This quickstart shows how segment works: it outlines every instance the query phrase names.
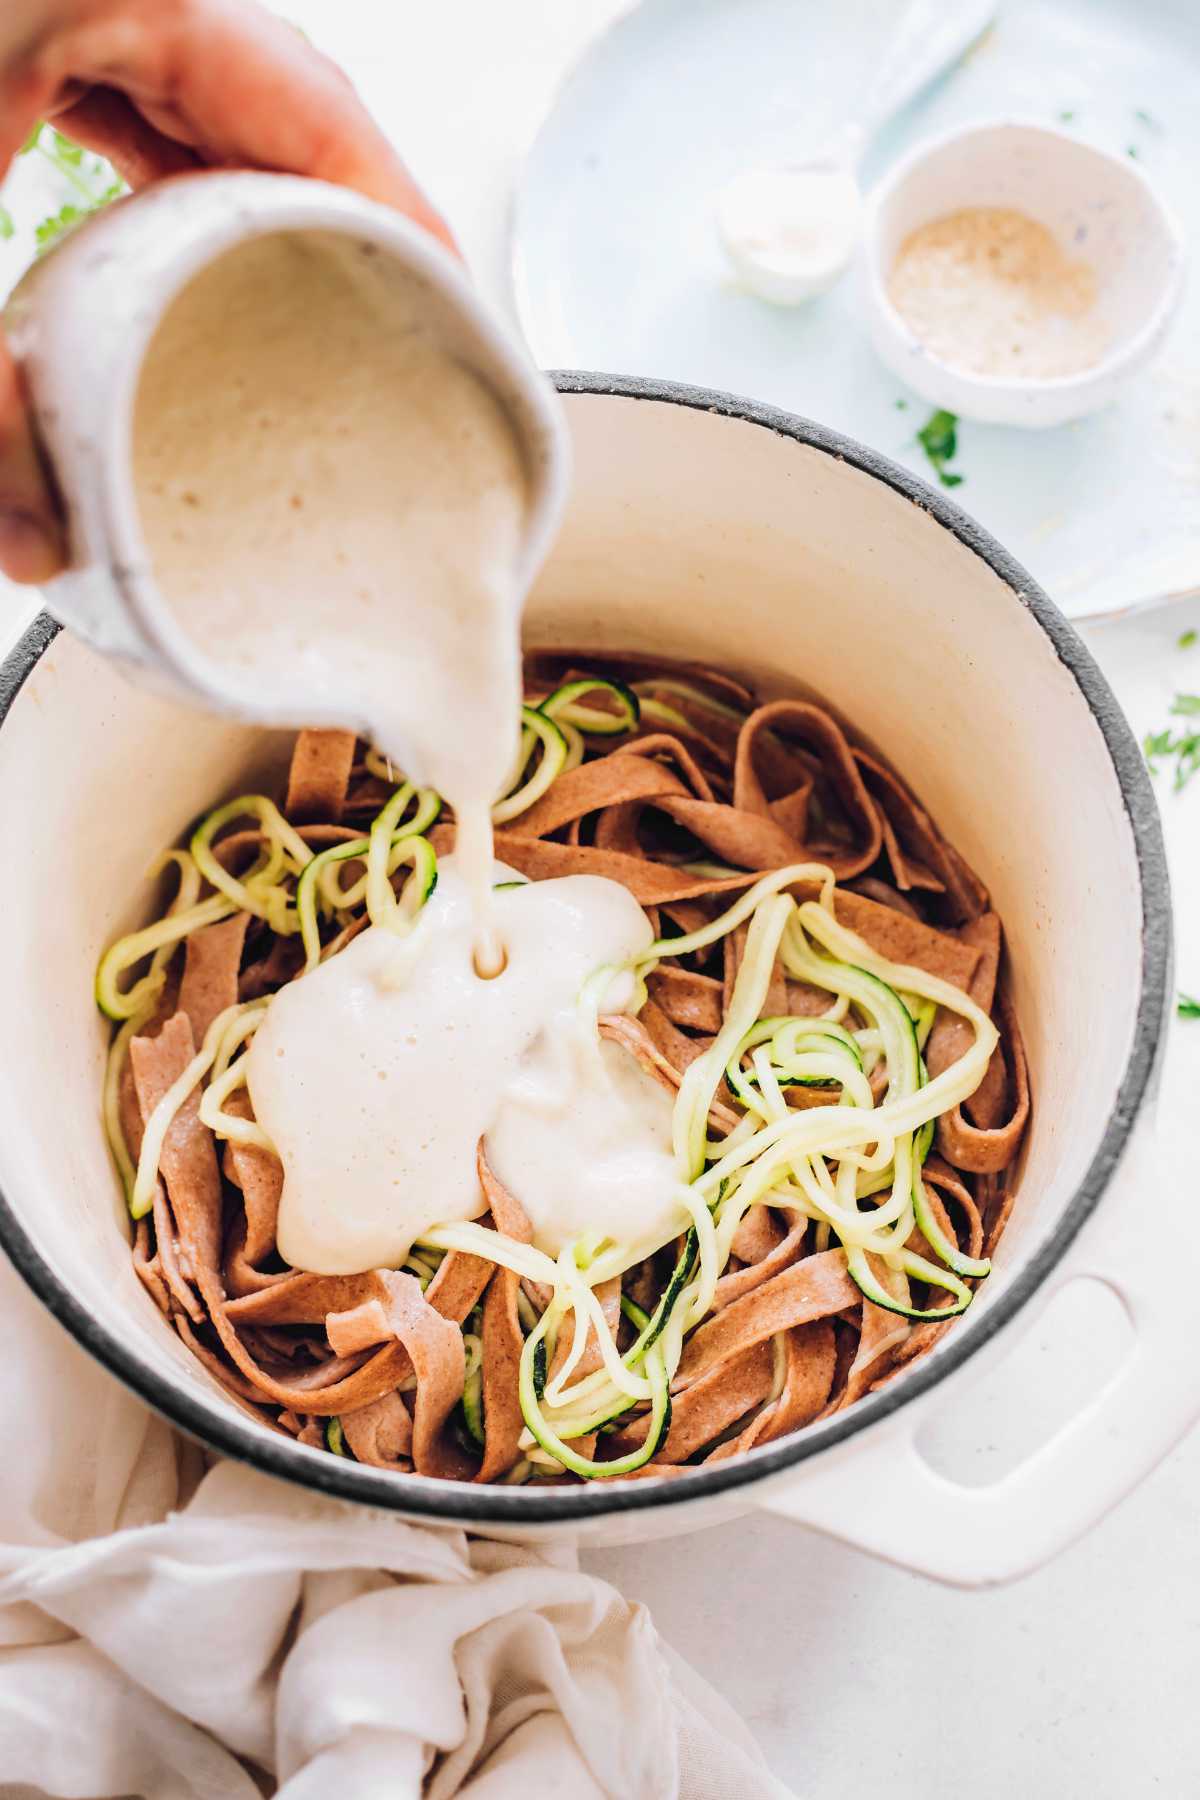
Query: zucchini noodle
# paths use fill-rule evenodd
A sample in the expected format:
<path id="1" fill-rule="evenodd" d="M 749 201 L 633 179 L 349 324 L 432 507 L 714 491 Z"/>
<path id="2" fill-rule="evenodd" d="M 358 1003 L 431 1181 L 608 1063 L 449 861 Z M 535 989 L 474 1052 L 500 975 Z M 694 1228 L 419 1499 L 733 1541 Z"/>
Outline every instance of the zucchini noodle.
<path id="1" fill-rule="evenodd" d="M 388 833 L 386 858 L 381 846 L 377 851 L 376 890 L 367 901 L 370 921 L 401 929 L 432 891 L 436 881 L 436 856 L 427 841 L 418 835 L 436 818 L 440 802 L 426 790 L 412 820 Z M 320 896 L 326 895 L 325 881 L 344 862 L 368 857 L 374 840 L 366 837 L 330 847 L 316 855 L 303 871 L 296 886 L 296 910 L 305 957 L 304 973 L 310 972 L 323 959 L 319 920 Z M 332 903 L 325 897 L 326 910 L 352 909 L 369 891 L 371 870 L 350 888 L 338 891 Z M 405 863 L 412 863 L 414 872 L 397 905 L 389 878 Z M 381 898 L 380 885 L 390 899 Z M 371 911 L 372 899 L 377 910 Z"/>
<path id="2" fill-rule="evenodd" d="M 522 731 L 516 765 L 492 811 L 493 824 L 506 824 L 534 805 L 549 789 L 558 776 L 579 765 L 584 755 L 583 734 L 606 736 L 622 734 L 636 728 L 641 715 L 637 694 L 620 682 L 589 677 L 563 684 L 537 706 L 522 707 Z M 582 704 L 585 695 L 606 695 L 612 703 L 610 710 Z M 540 753 L 532 769 L 529 762 L 540 746 Z"/>
<path id="3" fill-rule="evenodd" d="M 636 692 L 621 682 L 594 678 L 581 678 L 561 686 L 540 703 L 539 711 L 562 726 L 569 726 L 580 732 L 604 736 L 621 734 L 636 729 L 640 719 L 640 705 Z M 582 705 L 583 697 L 597 694 L 608 698 L 612 705 L 606 710 Z"/>
<path id="4" fill-rule="evenodd" d="M 118 940 L 101 958 L 96 977 L 96 999 L 101 1011 L 115 1022 L 151 1012 L 165 981 L 165 956 L 159 961 L 158 952 L 169 953 L 192 932 L 231 916 L 238 909 L 223 896 L 217 895 L 177 912 L 173 912 L 151 925 Z M 156 954 L 147 973 L 127 991 L 119 988 L 120 975 L 152 952 Z"/>
<path id="5" fill-rule="evenodd" d="M 648 710 L 656 703 L 647 697 L 666 693 L 680 698 L 720 719 L 740 727 L 744 716 L 734 708 L 712 696 L 696 685 L 676 679 L 655 677 L 634 683 L 634 691 L 639 698 L 643 712 Z M 687 729 L 687 719 L 676 711 L 673 716 Z M 657 702 L 659 710 L 667 710 L 665 703 Z"/>
<path id="6" fill-rule="evenodd" d="M 179 1110 L 212 1067 L 220 1051 L 227 1032 L 238 1026 L 250 1008 L 243 1005 L 235 1005 L 218 1014 L 209 1027 L 201 1047 L 156 1105 L 146 1120 L 130 1204 L 130 1213 L 136 1220 L 146 1215 L 152 1208 L 160 1158 L 166 1134 Z M 257 1015 L 262 1009 L 252 1008 Z"/>
<path id="7" fill-rule="evenodd" d="M 127 1057 L 129 1040 L 139 1033 L 152 1015 L 147 1011 L 124 1020 L 113 1039 L 107 1056 L 103 1090 L 102 1113 L 106 1136 L 121 1182 L 127 1205 L 132 1201 L 136 1171 L 123 1130 L 120 1117 L 120 1082 Z"/>
<path id="8" fill-rule="evenodd" d="M 165 982 L 167 964 L 179 940 L 204 924 L 216 922 L 231 911 L 223 904 L 203 916 L 197 902 L 201 881 L 189 852 L 173 848 L 161 854 L 147 873 L 151 879 L 173 865 L 179 870 L 178 888 L 165 917 L 154 925 L 117 941 L 101 960 L 96 979 L 96 1001 L 108 1018 L 122 1021 L 110 1045 L 106 1061 L 102 1103 L 103 1125 L 127 1202 L 131 1200 L 136 1172 L 120 1120 L 120 1085 L 130 1041 L 152 1017 Z M 152 952 L 147 973 L 125 993 L 118 989 L 118 975 L 144 958 L 148 950 Z M 165 933 L 162 928 L 170 924 L 177 928 Z"/>
<path id="9" fill-rule="evenodd" d="M 410 859 L 414 852 L 394 860 L 391 851 L 424 831 L 436 816 L 438 809 L 437 798 L 427 792 L 420 797 L 408 782 L 401 785 L 373 822 L 368 840 L 365 886 L 367 912 L 372 924 L 396 929 L 403 914 L 392 888 L 390 876 L 398 861 Z M 417 812 L 407 826 L 399 823 L 410 802 L 418 800 Z"/>
<path id="10" fill-rule="evenodd" d="M 640 699 L 640 710 L 643 717 L 651 720 L 672 730 L 688 730 L 688 722 L 684 715 L 670 705 L 643 695 Z"/>
<path id="11" fill-rule="evenodd" d="M 507 823 L 527 810 L 546 793 L 560 774 L 564 772 L 570 751 L 568 740 L 560 726 L 550 717 L 538 709 L 526 706 L 522 708 L 523 730 L 517 768 L 506 788 L 505 793 L 491 808 L 493 824 Z M 540 754 L 531 772 L 526 774 L 530 757 L 539 745 Z"/>
<path id="12" fill-rule="evenodd" d="M 458 1250 L 486 1258 L 536 1283 L 556 1288 L 559 1284 L 559 1269 L 555 1260 L 535 1248 L 469 1221 L 430 1228 L 418 1241 L 419 1246 L 449 1251 Z"/>
<path id="13" fill-rule="evenodd" d="M 243 910 L 266 921 L 279 935 L 289 935 L 299 930 L 299 921 L 278 879 L 285 870 L 297 874 L 313 859 L 313 853 L 271 800 L 264 796 L 251 794 L 238 798 L 207 815 L 193 834 L 190 847 L 197 870 L 210 885 L 232 902 L 231 910 Z M 223 827 L 240 818 L 256 819 L 268 847 L 265 864 L 243 881 L 227 872 L 213 850 L 213 839 Z"/>
<path id="14" fill-rule="evenodd" d="M 239 1009 L 240 1016 L 230 1022 L 221 1040 L 209 1081 L 200 1102 L 199 1111 L 200 1120 L 219 1136 L 235 1143 L 255 1146 L 274 1152 L 274 1146 L 269 1136 L 257 1122 L 224 1112 L 224 1101 L 246 1081 L 246 1058 L 242 1056 L 233 1061 L 234 1053 L 258 1028 L 265 1016 L 265 1004 L 252 1002 Z"/>
<path id="15" fill-rule="evenodd" d="M 673 1117 L 674 1148 L 681 1179 L 692 1180 L 704 1167 L 707 1119 L 729 1058 L 760 1015 L 783 933 L 794 909 L 793 901 L 777 893 L 761 899 L 751 915 L 743 962 L 722 1027 L 711 1046 L 689 1066 L 680 1087 Z"/>

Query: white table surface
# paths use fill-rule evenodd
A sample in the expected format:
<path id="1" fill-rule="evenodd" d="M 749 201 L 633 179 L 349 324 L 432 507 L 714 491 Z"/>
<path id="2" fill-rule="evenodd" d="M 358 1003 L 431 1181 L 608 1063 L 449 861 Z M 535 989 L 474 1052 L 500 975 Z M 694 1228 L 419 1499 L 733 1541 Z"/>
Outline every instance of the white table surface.
<path id="1" fill-rule="evenodd" d="M 885 1791 L 902 1799 L 952 1791 L 979 1800 L 1135 1800 L 1200 1794 L 1200 1530 L 1200 1436 L 1197 1432 L 1089 1538 L 1023 1584 L 979 1595 L 941 1589 L 784 1523 L 758 1517 L 651 1546 L 589 1553 L 586 1564 L 650 1606 L 662 1632 L 748 1718 L 777 1774 L 805 1796 L 844 1800 Z M 594 31 L 625 9 L 620 0 L 288 0 L 282 9 L 345 66 L 414 169 L 450 218 L 482 287 L 502 306 L 509 306 L 506 266 L 507 201 L 521 154 L 564 72 Z M 1179 617 L 1097 627 L 1088 637 L 1139 731 L 1162 723 L 1175 687 L 1200 688 L 1200 650 L 1176 650 L 1177 632 L 1200 621 L 1198 604 Z M 1190 794 L 1162 793 L 1177 901 L 1179 984 L 1200 993 L 1200 920 L 1194 919 L 1200 859 L 1200 778 Z M 939 1439 L 954 1468 L 992 1467 L 999 1443 L 1013 1442 L 1049 1354 L 1034 1347 L 1021 1356 L 1021 1377 L 993 1397 L 982 1442 L 951 1402 Z M 1165 1078 L 1164 1107 L 1179 1122 L 1190 1114 L 1200 1073 L 1200 1022 L 1177 1028 Z M 7 611 L 10 628 L 29 615 L 19 601 Z M 1194 1181 L 1195 1158 L 1187 1158 L 1180 1177 Z"/>

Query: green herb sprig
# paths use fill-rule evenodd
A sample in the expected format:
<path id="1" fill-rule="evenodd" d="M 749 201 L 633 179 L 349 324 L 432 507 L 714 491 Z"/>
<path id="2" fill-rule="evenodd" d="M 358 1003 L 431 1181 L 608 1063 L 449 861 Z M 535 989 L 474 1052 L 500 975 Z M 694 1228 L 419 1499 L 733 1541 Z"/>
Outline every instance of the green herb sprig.
<path id="1" fill-rule="evenodd" d="M 74 143 L 52 126 L 42 125 L 34 129 L 22 150 L 22 154 L 38 154 L 51 165 L 73 191 L 73 197 L 36 225 L 37 254 L 43 254 L 68 231 L 92 213 L 127 191 L 126 186 L 106 160 Z"/>
<path id="2" fill-rule="evenodd" d="M 1180 1018 L 1188 1020 L 1200 1019 L 1200 1000 L 1181 992 L 1177 996 L 1177 1013 Z"/>
<path id="3" fill-rule="evenodd" d="M 1143 747 L 1150 773 L 1157 776 L 1161 759 L 1175 758 L 1173 789 L 1177 792 L 1184 788 L 1200 768 L 1200 732 L 1194 728 L 1174 730 L 1169 726 L 1158 732 L 1147 734 Z M 1168 710 L 1173 717 L 1192 719 L 1200 718 L 1200 695 L 1178 693 Z"/>
<path id="4" fill-rule="evenodd" d="M 957 455 L 957 415 L 941 408 L 933 412 L 925 424 L 915 435 L 942 486 L 949 488 L 957 487 L 965 480 L 962 474 L 948 469 L 946 465 Z"/>
<path id="5" fill-rule="evenodd" d="M 37 123 L 18 153 L 23 156 L 34 156 L 50 165 L 67 192 L 58 208 L 36 223 L 35 238 L 39 256 L 89 215 L 127 191 L 127 187 L 106 159 L 77 145 L 51 125 Z M 16 233 L 16 221 L 8 207 L 0 206 L 0 241 L 11 239 Z"/>

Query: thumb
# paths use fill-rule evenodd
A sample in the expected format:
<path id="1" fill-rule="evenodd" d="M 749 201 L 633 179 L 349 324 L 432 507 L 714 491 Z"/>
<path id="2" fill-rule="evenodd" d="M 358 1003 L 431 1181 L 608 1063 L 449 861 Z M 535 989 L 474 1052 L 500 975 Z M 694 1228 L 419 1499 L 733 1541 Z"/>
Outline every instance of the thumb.
<path id="1" fill-rule="evenodd" d="M 35 584 L 46 581 L 61 571 L 65 564 L 65 541 L 58 509 L 32 434 L 21 375 L 4 340 L 0 334 L 0 568 L 12 581 Z"/>

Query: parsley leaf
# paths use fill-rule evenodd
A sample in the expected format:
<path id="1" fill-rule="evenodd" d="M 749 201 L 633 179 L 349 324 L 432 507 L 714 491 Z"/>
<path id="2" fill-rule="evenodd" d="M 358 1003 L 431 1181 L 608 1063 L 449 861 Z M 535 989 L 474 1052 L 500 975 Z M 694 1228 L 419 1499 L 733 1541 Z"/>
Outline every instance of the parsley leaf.
<path id="1" fill-rule="evenodd" d="M 42 220 L 36 228 L 37 253 L 41 255 L 90 214 L 126 192 L 125 186 L 120 180 L 110 184 L 85 203 L 67 202 L 55 213 Z"/>
<path id="2" fill-rule="evenodd" d="M 1200 769 L 1200 732 L 1190 729 L 1175 732 L 1169 727 L 1145 737 L 1143 747 L 1151 775 L 1158 774 L 1158 759 L 1175 758 L 1174 791 L 1181 791 Z M 1200 694 L 1177 694 L 1169 709 L 1172 716 L 1190 719 L 1200 717 Z"/>
<path id="3" fill-rule="evenodd" d="M 1177 647 L 1180 649 L 1189 649 L 1197 643 L 1198 634 L 1195 629 L 1189 629 L 1182 632 L 1177 640 Z"/>
<path id="4" fill-rule="evenodd" d="M 42 254 L 85 217 L 127 191 L 126 186 L 105 158 L 85 149 L 50 125 L 37 123 L 21 148 L 21 155 L 36 154 L 50 164 L 71 196 L 52 213 L 37 224 L 35 232 L 38 255 Z M 14 228 L 12 217 L 0 208 L 0 238 L 12 236 Z"/>
<path id="5" fill-rule="evenodd" d="M 1200 1001 L 1181 992 L 1177 996 L 1177 1014 L 1182 1019 L 1200 1019 Z"/>
<path id="6" fill-rule="evenodd" d="M 49 248 L 87 214 L 80 206 L 73 202 L 66 202 L 57 211 L 40 221 L 36 228 L 36 242 L 39 255 Z"/>
<path id="7" fill-rule="evenodd" d="M 7 240 L 12 238 L 15 232 L 15 223 L 11 214 L 6 207 L 0 206 L 0 240 Z"/>
<path id="8" fill-rule="evenodd" d="M 956 451 L 956 435 L 957 419 L 955 415 L 945 410 L 936 410 L 916 435 L 931 458 L 952 458 Z"/>
<path id="9" fill-rule="evenodd" d="M 916 436 L 943 487 L 953 488 L 961 484 L 964 478 L 961 474 L 948 470 L 945 465 L 955 457 L 957 450 L 957 415 L 941 408 L 933 412 Z"/>
<path id="10" fill-rule="evenodd" d="M 54 155 L 57 160 L 71 167 L 83 167 L 84 148 L 67 138 L 54 127 L 49 127 L 50 137 Z"/>

